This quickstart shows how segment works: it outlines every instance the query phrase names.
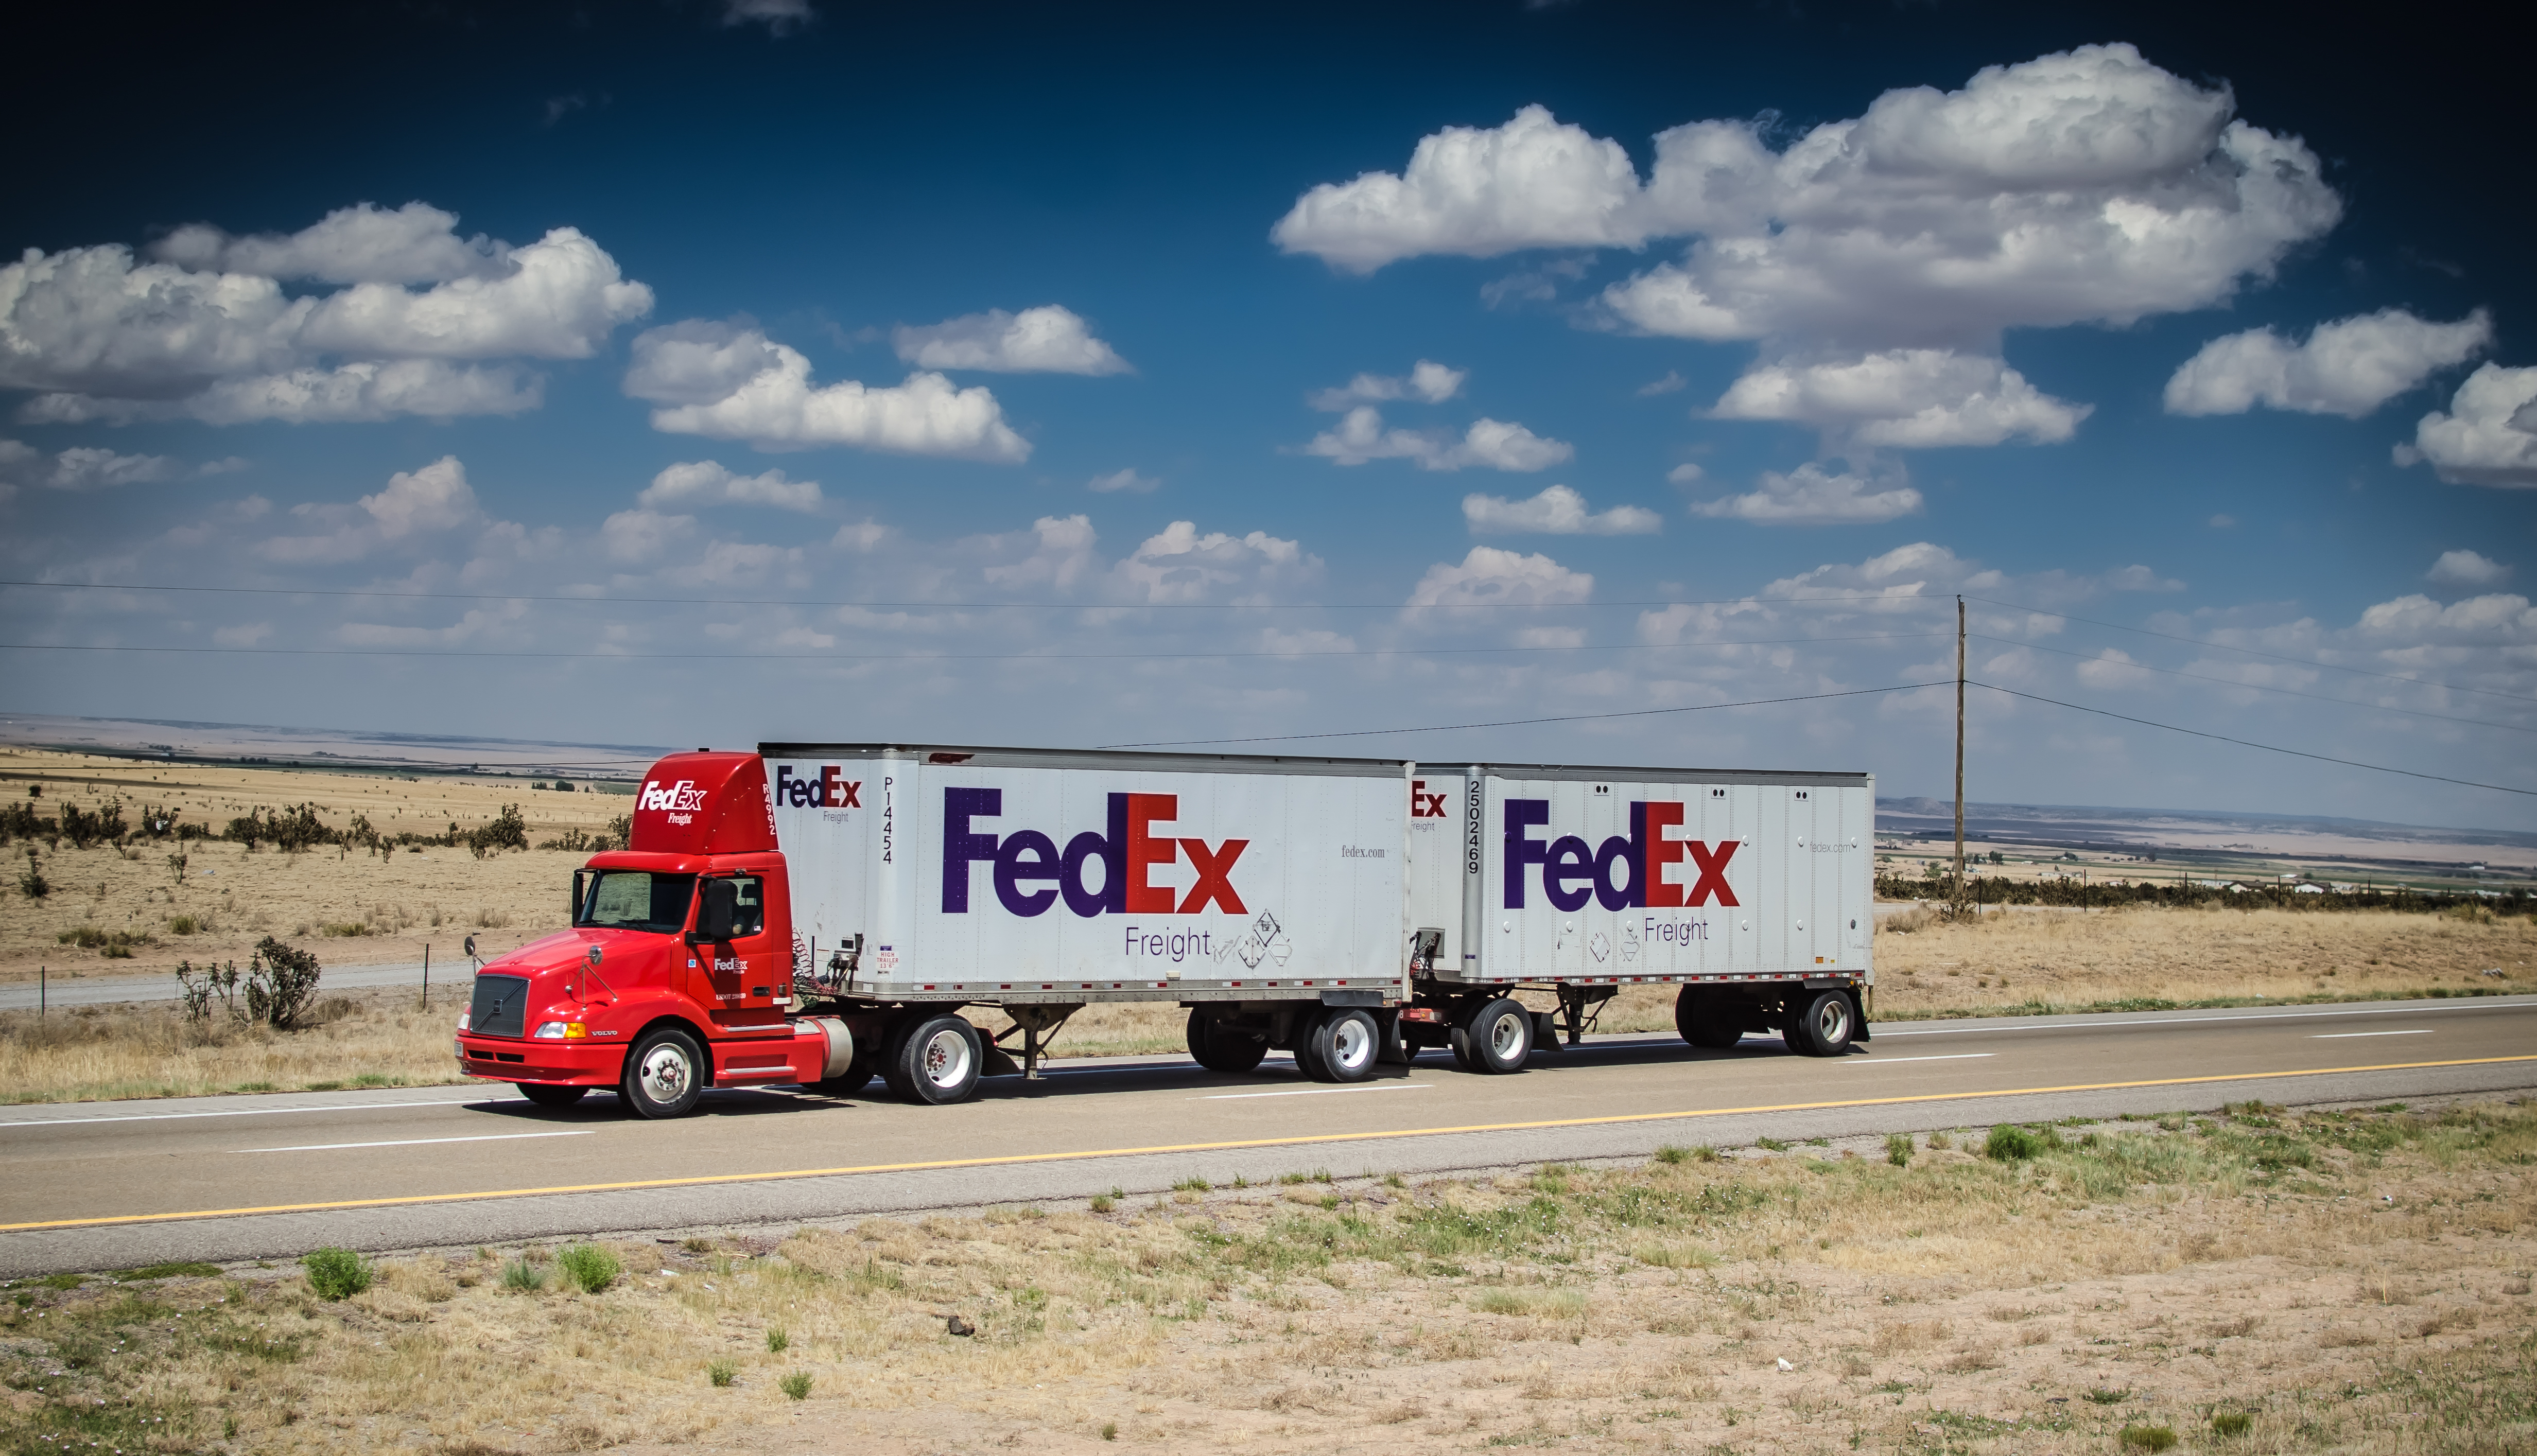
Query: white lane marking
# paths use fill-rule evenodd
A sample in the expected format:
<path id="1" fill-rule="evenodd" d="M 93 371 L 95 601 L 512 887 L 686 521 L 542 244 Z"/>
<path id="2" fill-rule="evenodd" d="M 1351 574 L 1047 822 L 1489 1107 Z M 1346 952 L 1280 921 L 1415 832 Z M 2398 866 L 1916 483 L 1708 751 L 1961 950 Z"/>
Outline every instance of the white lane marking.
<path id="1" fill-rule="evenodd" d="M 1372 1086 L 1304 1089 L 1245 1094 L 1221 1094 L 1185 1100 L 1241 1100 L 1245 1099 L 1348 1093 L 1386 1092 L 1400 1090 L 1418 1090 L 1428 1088 L 1433 1084 L 1380 1084 Z"/>
<path id="2" fill-rule="evenodd" d="M 2333 1040 L 2372 1037 L 2422 1035 L 2435 1034 L 2429 1029 L 2415 1030 L 2389 1031 L 2337 1034 L 2316 1034 L 2310 1039 Z"/>
<path id="3" fill-rule="evenodd" d="M 489 1098 L 353 1105 L 327 1105 L 152 1114 L 135 1114 L 15 1121 L 0 1119 L 0 1131 L 21 1127 L 200 1118 L 327 1111 L 378 1110 L 456 1106 L 479 1106 L 527 1101 L 523 1098 Z"/>
<path id="4" fill-rule="evenodd" d="M 2515 998 L 2475 1005 L 2472 1001 L 2440 1007 L 2399 1007 L 2308 1011 L 2255 1012 L 2248 1014 L 2155 1018 L 2120 1021 L 2091 1021 L 2012 1023 L 1974 1027 L 1894 1028 L 1877 1030 L 1876 1035 L 1886 1037 L 2002 1033 L 2019 1031 L 2167 1026 L 2210 1022 L 2230 1022 L 2372 1015 L 2417 1015 L 2477 1010 L 2528 1009 L 2530 1003 Z"/>
<path id="5" fill-rule="evenodd" d="M 282 1147 L 234 1150 L 241 1153 L 273 1153 L 353 1149 L 485 1141 L 594 1135 L 595 1129 L 486 1135 Z"/>
<path id="6" fill-rule="evenodd" d="M 1960 1053 L 1956 1054 L 1939 1054 L 1904 1057 L 1879 1058 L 1871 1056 L 1863 1058 L 1848 1058 L 1841 1065 L 1883 1065 L 1904 1062 L 1961 1059 L 1977 1059 L 1990 1057 L 1996 1053 Z"/>

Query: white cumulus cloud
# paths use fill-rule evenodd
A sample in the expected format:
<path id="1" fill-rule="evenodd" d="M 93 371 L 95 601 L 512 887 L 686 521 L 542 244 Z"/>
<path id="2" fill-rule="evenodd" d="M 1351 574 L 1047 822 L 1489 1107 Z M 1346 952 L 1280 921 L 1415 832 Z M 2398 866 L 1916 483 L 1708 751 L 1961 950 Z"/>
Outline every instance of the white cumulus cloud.
<path id="1" fill-rule="evenodd" d="M 817 481 L 789 479 L 780 469 L 753 475 L 739 475 L 712 461 L 674 464 L 657 474 L 652 482 L 637 497 L 637 505 L 646 509 L 723 505 L 754 505 L 803 512 L 816 511 L 823 499 Z"/>
<path id="2" fill-rule="evenodd" d="M 2489 362 L 2480 366 L 2458 389 L 2447 411 L 2432 411 L 2419 420 L 2415 442 L 2395 447 L 2395 461 L 2404 467 L 2428 461 L 2442 481 L 2521 488 L 2537 487 L 2537 367 L 2507 368 Z"/>
<path id="3" fill-rule="evenodd" d="M 1090 477 L 1087 487 L 1098 493 L 1149 493 L 1160 486 L 1159 478 L 1141 475 L 1130 468 Z"/>
<path id="4" fill-rule="evenodd" d="M 1781 363 L 1755 367 L 1737 379 L 1713 409 L 1717 418 L 1805 422 L 1863 445 L 1911 448 L 1995 445 L 2019 434 L 2040 444 L 2067 441 L 2094 407 L 2076 406 L 2044 394 L 1997 358 L 1946 349 L 1896 349 L 1834 362 L 1811 364 Z"/>
<path id="5" fill-rule="evenodd" d="M 2476 588 L 2497 586 L 2507 580 L 2514 570 L 2511 566 L 2495 561 L 2472 549 L 2456 549 L 2442 552 L 2428 573 L 2428 579 L 2439 585 L 2463 588 Z"/>
<path id="6" fill-rule="evenodd" d="M 1099 376 L 1131 372 L 1131 366 L 1105 342 L 1092 336 L 1086 321 L 1061 305 L 1044 305 L 1014 313 L 1000 309 L 958 317 L 931 327 L 902 326 L 892 331 L 893 346 L 899 359 L 925 369 L 958 369 L 1000 372 L 1050 372 Z"/>
<path id="7" fill-rule="evenodd" d="M 19 441 L 0 439 L 0 487 L 30 486 L 67 492 L 78 492 L 173 479 L 188 473 L 183 463 L 168 457 L 119 453 L 102 448 L 75 447 L 50 455 Z"/>
<path id="8" fill-rule="evenodd" d="M 1758 490 L 1693 504 L 1693 513 L 1712 518 L 1741 520 L 1762 525 L 1836 525 L 1880 523 L 1920 511 L 1923 496 L 1898 475 L 1880 480 L 1855 473 L 1829 474 L 1812 462 L 1789 474 L 1765 472 Z"/>
<path id="9" fill-rule="evenodd" d="M 386 487 L 350 505 L 310 503 L 293 507 L 293 517 L 330 529 L 314 534 L 273 537 L 262 543 L 261 553 L 272 561 L 294 564 L 338 563 L 360 559 L 382 549 L 488 523 L 459 459 L 447 455 L 415 471 L 395 473 Z"/>
<path id="10" fill-rule="evenodd" d="M 1201 533 L 1191 521 L 1174 521 L 1114 566 L 1111 574 L 1138 601 L 1175 602 L 1212 600 L 1231 589 L 1254 597 L 1270 588 L 1319 579 L 1323 564 L 1319 557 L 1303 551 L 1299 542 L 1255 531 L 1239 537 L 1220 532 Z"/>
<path id="11" fill-rule="evenodd" d="M 1464 497 L 1463 509 L 1468 529 L 1474 534 L 1630 535 L 1659 533 L 1662 519 L 1654 511 L 1631 505 L 1618 506 L 1594 514 L 1582 494 L 1565 484 L 1553 484 L 1529 499 L 1514 500 L 1475 493 Z"/>
<path id="12" fill-rule="evenodd" d="M 1469 372 L 1421 358 L 1405 377 L 1359 373 L 1345 386 L 1319 391 L 1309 398 L 1313 409 L 1335 412 L 1363 404 L 1409 399 L 1435 405 L 1457 396 Z"/>
<path id="13" fill-rule="evenodd" d="M 1569 570 L 1549 557 L 1481 545 L 1471 547 L 1461 564 L 1437 563 L 1429 567 L 1408 597 L 1408 606 L 1470 606 L 1587 601 L 1594 584 L 1593 575 Z"/>
<path id="14" fill-rule="evenodd" d="M 540 403 L 539 381 L 514 365 L 450 362 L 589 357 L 617 326 L 650 311 L 651 289 L 622 278 L 614 259 L 578 230 L 561 226 L 526 247 L 456 236 L 454 215 L 412 203 L 393 213 L 366 207 L 343 210 L 297 235 L 232 237 L 203 223 L 177 230 L 144 263 L 119 244 L 27 253 L 0 271 L 0 388 L 40 392 L 20 413 L 40 421 L 191 417 L 219 424 L 257 419 L 332 420 L 520 411 Z M 347 284 L 334 292 L 292 296 L 278 281 L 287 278 Z"/>
<path id="15" fill-rule="evenodd" d="M 2419 386 L 2436 370 L 2461 362 L 2491 345 L 2494 332 L 2489 315 L 2480 308 L 2459 322 L 2444 324 L 2424 320 L 2405 310 L 2392 308 L 2319 325 L 2303 344 L 2291 344 L 2266 327 L 2212 340 L 2175 372 L 2165 390 L 2165 410 L 2183 416 L 2240 413 L 2261 405 L 2272 409 L 2358 418 Z"/>
<path id="16" fill-rule="evenodd" d="M 1326 457 L 1342 466 L 1362 465 L 1377 459 L 1406 459 L 1429 471 L 1452 471 L 1475 467 L 1522 473 L 1538 472 L 1573 458 L 1575 448 L 1566 442 L 1537 436 L 1522 425 L 1484 417 L 1470 425 L 1459 440 L 1447 432 L 1385 428 L 1380 412 L 1368 405 L 1349 411 L 1334 429 L 1322 432 L 1302 448 L 1305 454 Z"/>
<path id="17" fill-rule="evenodd" d="M 1370 171 L 1345 184 L 1322 184 L 1307 191 L 1271 230 L 1271 238 L 1284 252 L 1313 254 L 1341 269 L 1365 274 L 1399 259 L 1437 252 L 1485 257 L 1535 247 L 1635 245 L 1644 235 L 1636 171 L 1622 147 L 1556 120 L 1542 105 L 1529 105 L 1498 129 L 1450 127 L 1420 140 L 1403 174 Z"/>
<path id="18" fill-rule="evenodd" d="M 656 430 L 741 440 L 767 451 L 832 445 L 1015 464 L 1028 458 L 1030 446 L 1005 422 L 999 403 L 986 387 L 957 388 L 941 373 L 919 370 L 896 386 L 869 386 L 854 380 L 813 387 L 809 358 L 748 326 L 689 321 L 637 335 L 625 392 L 661 405 L 650 416 Z"/>
<path id="19" fill-rule="evenodd" d="M 294 234 L 232 235 L 208 222 L 182 225 L 148 250 L 152 258 L 193 271 L 342 284 L 374 283 L 401 284 L 442 282 L 459 278 L 498 276 L 505 272 L 510 247 L 480 233 L 465 239 L 456 234 L 457 216 L 418 201 L 392 211 L 364 203 L 331 213 L 318 222 Z"/>

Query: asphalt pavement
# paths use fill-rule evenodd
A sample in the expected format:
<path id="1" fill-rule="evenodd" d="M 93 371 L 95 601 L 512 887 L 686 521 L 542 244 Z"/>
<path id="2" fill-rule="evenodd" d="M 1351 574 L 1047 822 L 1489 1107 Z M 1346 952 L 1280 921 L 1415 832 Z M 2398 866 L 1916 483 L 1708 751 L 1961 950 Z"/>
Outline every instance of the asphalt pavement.
<path id="1" fill-rule="evenodd" d="M 1730 1051 L 1698 1051 L 1669 1037 L 1610 1036 L 1538 1057 L 1525 1073 L 1498 1078 L 1461 1072 L 1440 1052 L 1349 1087 L 1305 1082 L 1282 1055 L 1240 1077 L 1210 1073 L 1178 1056 L 1059 1062 L 1040 1083 L 993 1078 L 972 1103 L 944 1108 L 900 1105 L 879 1093 L 836 1100 L 790 1088 L 709 1093 L 700 1114 L 667 1124 L 630 1120 L 605 1093 L 563 1111 L 536 1108 L 502 1085 L 0 1108 L 0 1275 L 122 1267 L 168 1259 L 288 1258 L 324 1243 L 380 1249 L 860 1217 L 869 1214 L 1160 1191 L 1191 1175 L 1219 1183 L 1301 1171 L 1428 1173 L 1554 1160 L 1647 1156 L 1661 1144 L 1719 1145 L 2213 1108 L 2229 1101 L 2366 1102 L 2537 1089 L 2537 996 L 1889 1024 L 1846 1058 L 1808 1059 L 1757 1036 Z"/>

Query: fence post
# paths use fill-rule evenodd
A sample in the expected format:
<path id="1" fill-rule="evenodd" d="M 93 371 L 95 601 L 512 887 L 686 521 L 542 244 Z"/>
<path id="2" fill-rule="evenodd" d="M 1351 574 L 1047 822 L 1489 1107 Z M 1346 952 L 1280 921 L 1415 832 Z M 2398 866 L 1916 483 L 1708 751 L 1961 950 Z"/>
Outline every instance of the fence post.
<path id="1" fill-rule="evenodd" d="M 48 967 L 39 965 L 39 1020 L 48 1016 Z"/>
<path id="2" fill-rule="evenodd" d="M 429 945 L 425 942 L 423 948 L 422 983 L 421 1010 L 428 1011 L 428 1001 Z"/>

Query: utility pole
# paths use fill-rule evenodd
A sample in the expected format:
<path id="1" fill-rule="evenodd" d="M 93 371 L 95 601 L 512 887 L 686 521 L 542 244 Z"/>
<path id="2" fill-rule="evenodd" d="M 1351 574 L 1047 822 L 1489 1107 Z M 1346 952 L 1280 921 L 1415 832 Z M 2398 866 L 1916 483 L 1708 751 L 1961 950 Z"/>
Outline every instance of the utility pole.
<path id="1" fill-rule="evenodd" d="M 1955 819 L 1955 870 L 1951 910 L 1958 918 L 1962 915 L 1966 893 L 1964 746 L 1965 734 L 1966 637 L 1966 610 L 1963 597 L 1957 599 L 1958 616 L 1954 813 Z"/>

